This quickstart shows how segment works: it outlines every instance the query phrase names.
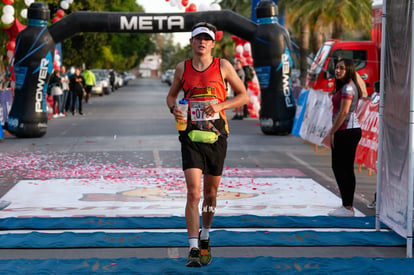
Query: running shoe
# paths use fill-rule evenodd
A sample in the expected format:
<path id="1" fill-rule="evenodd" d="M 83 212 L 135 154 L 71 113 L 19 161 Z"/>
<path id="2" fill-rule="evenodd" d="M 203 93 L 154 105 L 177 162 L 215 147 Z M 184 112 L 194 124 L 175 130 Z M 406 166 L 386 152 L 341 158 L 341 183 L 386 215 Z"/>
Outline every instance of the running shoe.
<path id="1" fill-rule="evenodd" d="M 198 248 L 193 247 L 192 249 L 191 247 L 186 265 L 188 267 L 201 267 L 202 265 L 200 261 L 200 249 Z"/>
<path id="2" fill-rule="evenodd" d="M 367 207 L 371 209 L 376 208 L 376 200 L 374 199 L 371 203 L 367 204 Z"/>
<path id="3" fill-rule="evenodd" d="M 209 265 L 212 259 L 210 243 L 210 239 L 206 240 L 200 240 L 200 237 L 199 238 L 200 256 L 200 261 L 202 265 Z M 199 235 L 200 236 L 201 232 L 201 230 Z"/>
<path id="4" fill-rule="evenodd" d="M 342 206 L 341 207 L 334 210 L 328 213 L 329 216 L 344 217 L 353 217 L 354 215 L 354 211 L 352 210 L 350 210 Z"/>

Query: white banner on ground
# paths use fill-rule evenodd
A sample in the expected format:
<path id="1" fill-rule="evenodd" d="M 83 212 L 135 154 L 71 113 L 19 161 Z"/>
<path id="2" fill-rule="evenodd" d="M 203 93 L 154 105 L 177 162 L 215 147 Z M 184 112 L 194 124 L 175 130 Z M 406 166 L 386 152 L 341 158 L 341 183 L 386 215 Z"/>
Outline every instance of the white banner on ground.
<path id="1" fill-rule="evenodd" d="M 80 217 L 91 216 L 114 217 L 136 217 L 140 216 L 155 217 L 184 216 L 186 199 L 186 189 L 184 177 L 173 177 L 161 178 L 155 175 L 154 177 L 107 179 L 89 179 L 85 178 L 73 179 L 21 180 L 2 198 L 13 203 L 0 212 L 0 218 L 13 217 Z M 260 177 L 223 177 L 219 188 L 216 214 L 220 216 L 254 215 L 263 216 L 275 216 L 279 215 L 292 216 L 315 216 L 326 215 L 330 211 L 340 205 L 340 198 L 310 178 Z M 356 216 L 363 216 L 362 212 L 356 211 Z"/>

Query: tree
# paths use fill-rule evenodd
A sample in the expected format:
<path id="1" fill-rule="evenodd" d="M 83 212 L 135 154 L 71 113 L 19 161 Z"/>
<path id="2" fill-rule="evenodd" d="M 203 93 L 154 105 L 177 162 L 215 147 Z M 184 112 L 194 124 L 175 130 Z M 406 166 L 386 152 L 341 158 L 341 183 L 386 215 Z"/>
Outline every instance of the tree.
<path id="1" fill-rule="evenodd" d="M 304 83 L 307 72 L 307 56 L 311 50 L 315 54 L 326 38 L 343 39 L 344 29 L 357 30 L 366 34 L 370 32 L 371 12 L 371 0 L 349 0 L 345 1 L 331 0 L 279 0 L 279 6 L 286 11 L 286 21 L 290 26 L 290 28 L 293 32 L 293 37 L 299 37 L 299 43 L 301 55 L 301 82 Z M 312 39 L 312 48 L 310 49 L 309 39 Z"/>
<path id="2" fill-rule="evenodd" d="M 62 42 L 63 64 L 69 66 L 79 66 L 84 64 L 99 68 L 105 68 L 110 67 L 119 70 L 127 70 L 139 64 L 141 60 L 145 57 L 147 53 L 153 46 L 150 40 L 150 34 L 119 34 L 97 33 L 81 33 L 73 36 Z M 68 14 L 78 11 L 108 11 L 131 12 L 143 12 L 142 7 L 136 4 L 135 0 L 76 0 L 71 4 L 69 9 L 64 12 Z M 50 24 L 52 24 L 52 20 L 60 6 L 60 0 L 43 0 L 49 7 L 51 14 Z M 26 7 L 23 1 L 15 1 L 14 7 L 16 11 L 15 13 L 22 24 L 27 25 L 28 20 L 20 16 L 20 11 Z M 5 56 L 7 49 L 5 46 L 8 41 L 7 33 L 0 32 L 0 45 L 3 45 L 3 56 Z M 0 9 L 4 6 L 0 4 Z"/>
<path id="3" fill-rule="evenodd" d="M 235 43 L 231 37 L 231 34 L 225 32 L 222 39 L 216 43 L 216 46 L 212 53 L 216 56 L 221 58 L 225 58 L 229 60 L 233 60 L 234 56 Z M 251 12 L 251 0 L 219 0 L 215 3 L 219 3 L 222 9 L 228 9 L 233 11 L 247 18 L 250 18 Z"/>
<path id="4" fill-rule="evenodd" d="M 102 68 L 110 67 L 116 70 L 127 70 L 139 64 L 145 57 L 149 49 L 153 46 L 149 34 L 123 34 L 93 33 L 83 33 L 75 36 L 63 42 L 64 63 L 70 65 L 75 65 L 86 64 L 93 67 Z M 71 12 L 78 10 L 109 11 L 120 12 L 143 12 L 142 7 L 136 4 L 134 0 L 108 0 L 104 1 L 94 0 L 77 0 L 71 6 Z M 75 47 L 78 45 L 84 45 L 79 52 Z"/>

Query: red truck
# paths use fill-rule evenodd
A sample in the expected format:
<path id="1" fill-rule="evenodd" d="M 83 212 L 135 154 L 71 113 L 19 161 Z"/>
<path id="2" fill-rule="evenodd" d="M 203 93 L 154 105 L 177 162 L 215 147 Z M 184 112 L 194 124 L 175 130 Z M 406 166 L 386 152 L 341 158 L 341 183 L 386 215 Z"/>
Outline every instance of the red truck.
<path id="1" fill-rule="evenodd" d="M 374 3 L 372 7 L 372 24 L 371 41 L 349 41 L 327 40 L 319 50 L 315 57 L 311 66 L 308 72 L 306 83 L 306 87 L 316 90 L 328 91 L 332 91 L 334 83 L 334 60 L 341 58 L 346 58 L 353 59 L 356 69 L 366 84 L 368 95 L 371 95 L 374 91 L 374 83 L 379 82 L 380 68 L 380 60 L 382 16 L 382 3 Z"/>

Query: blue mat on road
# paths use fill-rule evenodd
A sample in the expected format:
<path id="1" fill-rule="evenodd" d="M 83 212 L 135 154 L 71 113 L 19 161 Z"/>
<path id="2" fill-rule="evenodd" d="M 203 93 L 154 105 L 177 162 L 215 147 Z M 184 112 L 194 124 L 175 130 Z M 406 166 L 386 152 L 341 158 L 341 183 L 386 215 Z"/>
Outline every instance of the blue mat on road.
<path id="1" fill-rule="evenodd" d="M 79 217 L 47 218 L 33 217 L 35 218 L 6 218 L 0 219 L 0 230 L 29 229 L 118 229 L 164 229 L 168 228 L 181 229 L 186 229 L 185 217 L 180 217 L 175 216 L 171 217 Z M 240 216 L 228 216 L 230 217 L 218 216 L 214 217 L 213 228 L 350 228 L 371 229 L 375 228 L 375 216 L 359 217 L 337 217 L 321 216 L 307 217 L 285 216 L 265 216 L 244 215 Z M 381 228 L 387 228 L 383 223 Z"/>
<path id="2" fill-rule="evenodd" d="M 58 259 L 36 260 L 19 259 L 17 260 L 0 260 L 0 274 L 100 274 L 104 273 L 117 274 L 200 274 L 204 273 L 223 274 L 342 274 L 413 274 L 414 259 L 400 258 L 366 258 L 362 257 L 346 258 L 288 258 L 258 257 L 256 258 L 214 258 L 210 265 L 199 268 L 189 268 L 185 267 L 186 259 L 182 258 L 170 259 L 166 258 L 158 259 L 141 259 L 133 258 L 111 259 L 100 259 L 96 258 L 84 259 Z"/>
<path id="3" fill-rule="evenodd" d="M 240 232 L 232 231 L 219 230 L 211 232 L 211 245 L 214 246 L 402 246 L 406 244 L 406 240 L 402 237 L 392 231 L 352 232 L 327 232 L 311 231 L 279 232 L 260 231 L 250 232 Z M 82 233 L 65 232 L 63 233 L 46 233 L 32 232 L 24 234 L 11 234 L 11 233 L 0 235 L 0 248 L 72 248 L 103 247 L 184 247 L 188 246 L 188 237 L 186 232 L 181 232 L 153 233 L 149 232 L 135 233 L 108 233 L 104 232 Z"/>

